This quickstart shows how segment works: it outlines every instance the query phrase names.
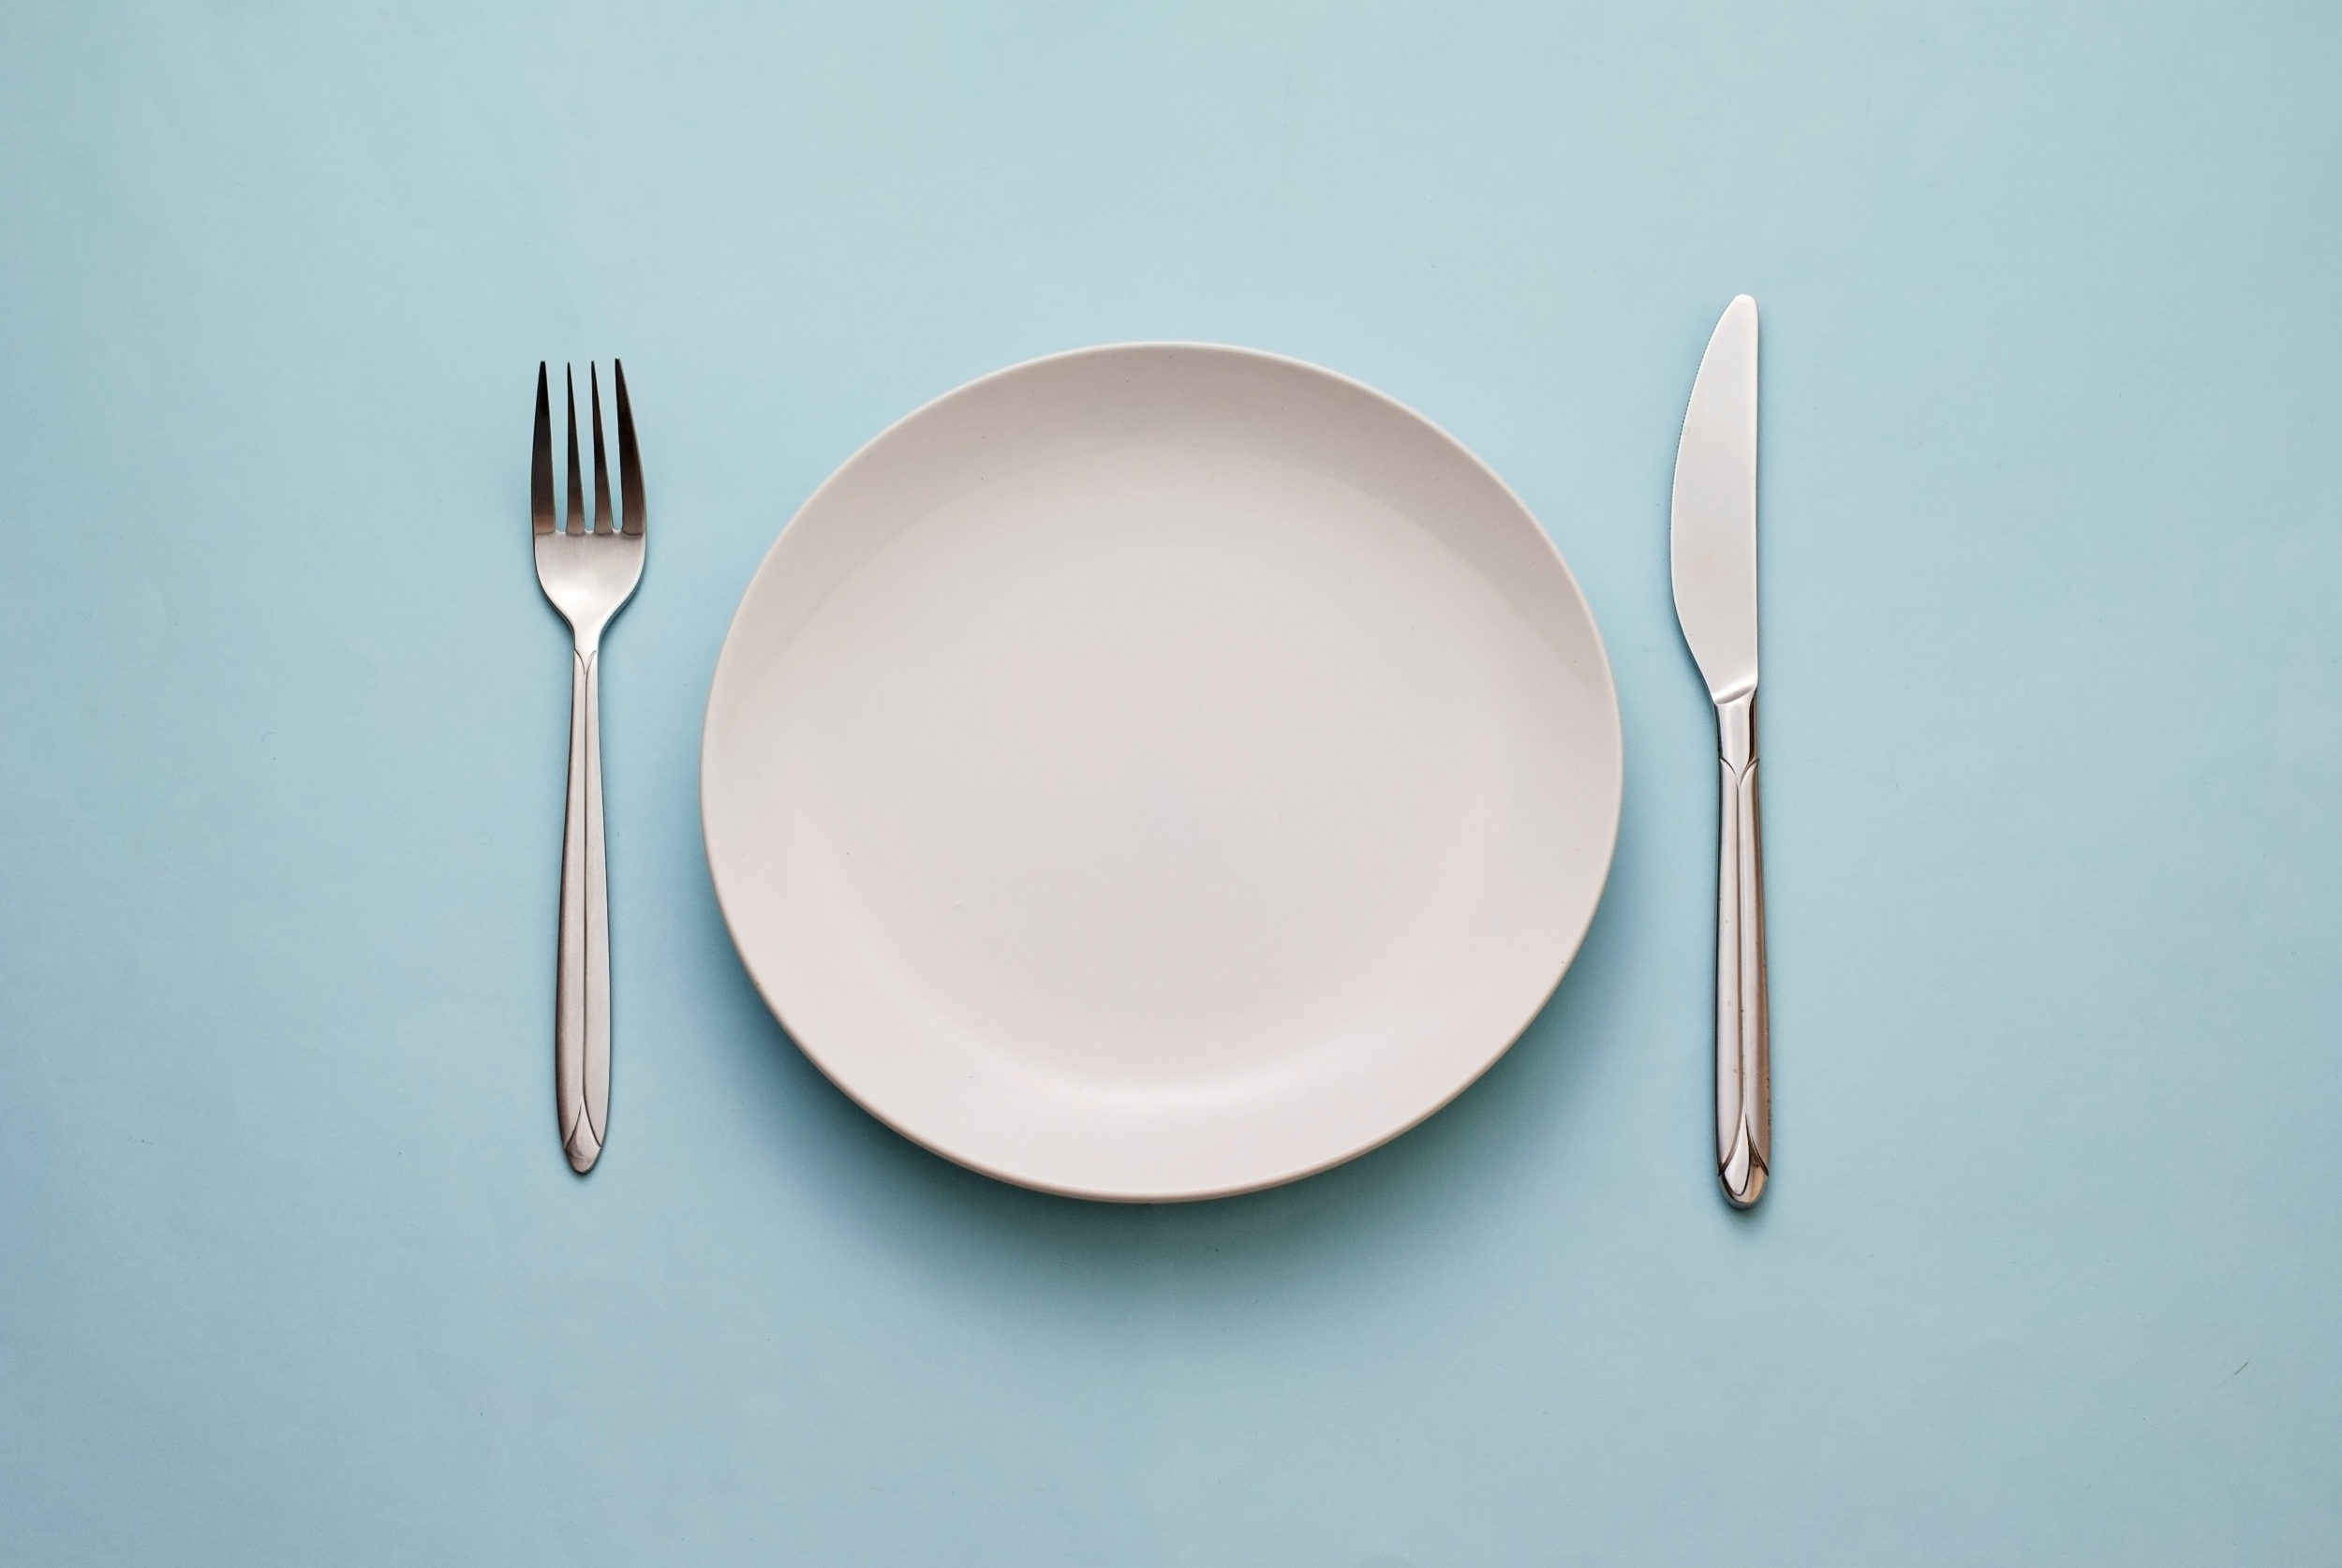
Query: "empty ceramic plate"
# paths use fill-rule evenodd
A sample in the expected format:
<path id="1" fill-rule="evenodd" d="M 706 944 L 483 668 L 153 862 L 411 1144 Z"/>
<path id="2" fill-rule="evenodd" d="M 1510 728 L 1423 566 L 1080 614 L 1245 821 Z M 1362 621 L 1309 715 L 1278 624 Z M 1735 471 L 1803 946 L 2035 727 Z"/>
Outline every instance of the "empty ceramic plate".
<path id="1" fill-rule="evenodd" d="M 800 1048 L 870 1113 L 933 1151 L 1005 1180 L 1079 1197 L 1155 1201 L 1230 1194 L 1304 1176 L 1363 1152 L 1432 1114 L 1491 1065 L 1546 1002 L 1588 928 L 1610 865 L 1622 795 L 1622 727 L 1596 625 L 1561 557 L 1520 501 L 1463 447 L 1412 411 L 1354 381 L 1285 358 L 1222 347 L 1149 343 L 1062 353 L 983 377 L 912 413 L 845 463 L 796 513 L 754 576 L 722 645 L 704 725 L 701 797 L 708 858 L 723 913 L 749 972 Z"/>

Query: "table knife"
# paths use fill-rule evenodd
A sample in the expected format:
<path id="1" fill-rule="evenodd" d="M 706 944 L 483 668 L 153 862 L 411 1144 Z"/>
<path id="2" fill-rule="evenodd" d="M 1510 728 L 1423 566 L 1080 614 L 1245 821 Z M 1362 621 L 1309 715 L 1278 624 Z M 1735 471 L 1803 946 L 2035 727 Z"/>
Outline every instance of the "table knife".
<path id="1" fill-rule="evenodd" d="M 1769 1039 L 1756 704 L 1758 678 L 1756 564 L 1757 309 L 1751 296 L 1733 299 L 1712 333 L 1695 379 L 1679 446 L 1673 486 L 1670 549 L 1674 598 L 1682 629 L 1717 712 L 1721 785 L 1715 1007 L 1716 1167 L 1727 1197 L 1737 1208 L 1754 1206 L 1766 1187 L 1771 1157 Z"/>

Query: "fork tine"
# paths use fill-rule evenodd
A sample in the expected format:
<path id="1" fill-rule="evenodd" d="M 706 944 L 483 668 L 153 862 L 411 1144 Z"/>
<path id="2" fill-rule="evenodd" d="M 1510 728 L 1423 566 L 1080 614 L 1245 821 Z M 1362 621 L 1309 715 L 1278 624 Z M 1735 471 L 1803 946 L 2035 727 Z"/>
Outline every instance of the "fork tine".
<path id="1" fill-rule="evenodd" d="M 541 535 L 555 531 L 554 480 L 547 365 L 541 361 L 537 390 L 531 467 L 532 533 Z"/>
<path id="2" fill-rule="evenodd" d="M 565 377 L 568 392 L 567 505 L 566 531 L 572 534 L 585 532 L 582 480 L 574 393 L 573 369 L 565 365 Z"/>
<path id="3" fill-rule="evenodd" d="M 622 362 L 614 359 L 617 433 L 623 507 L 622 532 L 640 538 L 645 532 L 645 508 L 640 460 Z"/>
<path id="4" fill-rule="evenodd" d="M 602 419 L 599 392 L 598 371 L 589 362 L 589 377 L 595 484 L 594 532 L 607 536 L 615 532 L 613 523 L 611 487 L 605 455 Z"/>

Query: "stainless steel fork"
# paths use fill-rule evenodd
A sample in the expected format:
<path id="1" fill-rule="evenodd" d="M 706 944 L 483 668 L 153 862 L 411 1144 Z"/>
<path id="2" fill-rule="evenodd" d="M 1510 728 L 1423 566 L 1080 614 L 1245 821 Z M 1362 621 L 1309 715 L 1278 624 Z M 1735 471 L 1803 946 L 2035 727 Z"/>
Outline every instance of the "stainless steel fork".
<path id="1" fill-rule="evenodd" d="M 535 562 L 541 589 L 572 629 L 574 645 L 569 763 L 560 900 L 556 1019 L 556 1086 L 559 1132 L 570 1163 L 581 1176 L 594 1166 L 607 1137 L 610 1064 L 610 964 L 599 714 L 599 658 L 601 634 L 639 584 L 645 558 L 645 511 L 639 453 L 622 365 L 614 361 L 617 439 L 623 502 L 622 525 L 614 525 L 597 374 L 589 363 L 594 477 L 593 523 L 588 528 L 584 509 L 573 375 L 565 368 L 568 394 L 567 526 L 556 528 L 547 366 L 541 362 L 535 418 L 531 491 Z"/>

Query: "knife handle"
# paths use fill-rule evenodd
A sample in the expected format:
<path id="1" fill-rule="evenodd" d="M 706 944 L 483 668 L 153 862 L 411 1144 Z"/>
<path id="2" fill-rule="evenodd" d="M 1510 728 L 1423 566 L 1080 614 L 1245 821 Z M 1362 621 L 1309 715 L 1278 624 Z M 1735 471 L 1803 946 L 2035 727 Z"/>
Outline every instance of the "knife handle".
<path id="1" fill-rule="evenodd" d="M 1716 998 L 1716 1146 L 1719 1175 L 1727 1198 L 1738 1208 L 1750 1207 L 1760 1198 L 1768 1178 L 1771 1152 L 1768 998 L 1756 735 L 1754 689 L 1717 703 L 1721 779 Z"/>
<path id="2" fill-rule="evenodd" d="M 610 960 L 599 717 L 599 648 L 580 648 L 573 658 L 571 730 L 560 896 L 556 1021 L 556 1104 L 561 1143 L 573 1169 L 582 1176 L 594 1166 L 606 1138 L 610 1066 Z"/>

